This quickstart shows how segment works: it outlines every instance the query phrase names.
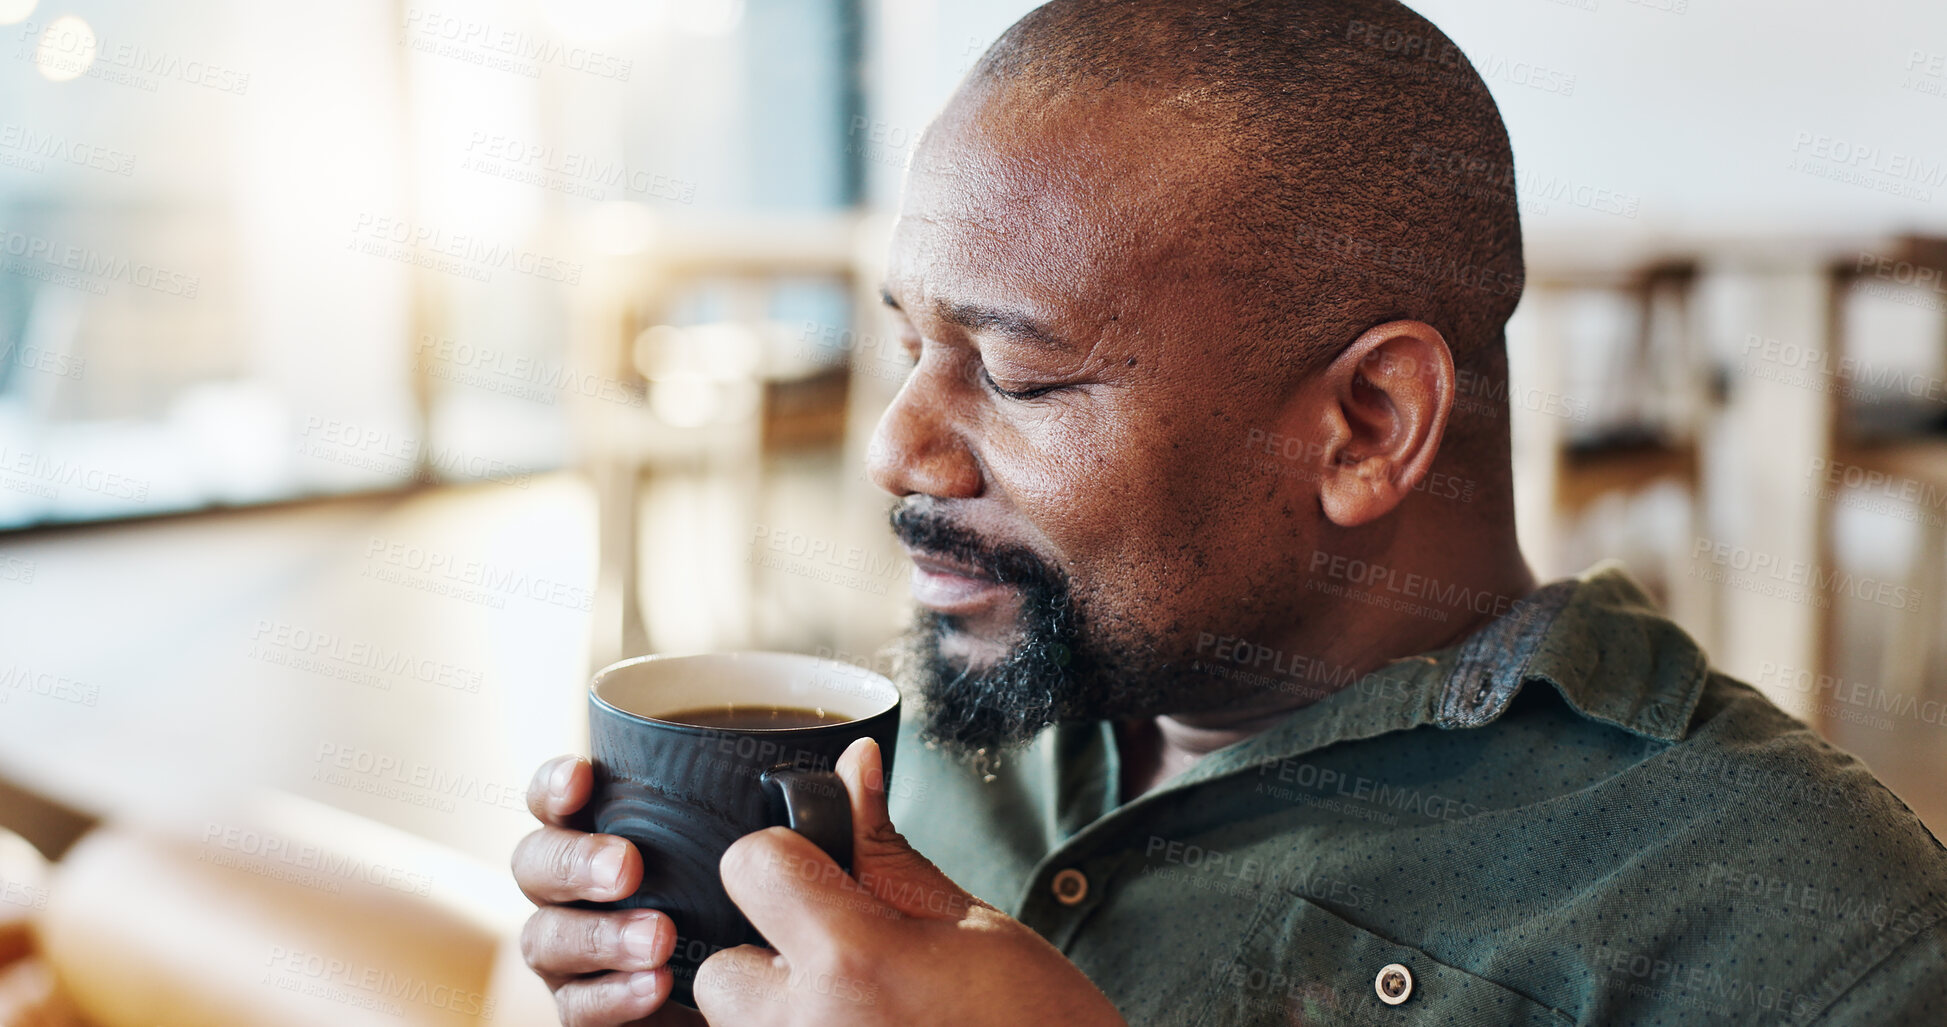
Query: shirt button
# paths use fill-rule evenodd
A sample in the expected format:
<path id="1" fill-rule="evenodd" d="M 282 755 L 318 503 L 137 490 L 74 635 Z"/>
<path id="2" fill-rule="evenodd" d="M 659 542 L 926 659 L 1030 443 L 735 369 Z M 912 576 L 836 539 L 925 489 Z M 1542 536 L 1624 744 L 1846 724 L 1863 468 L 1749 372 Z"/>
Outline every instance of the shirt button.
<path id="1" fill-rule="evenodd" d="M 1056 899 L 1064 905 L 1073 906 L 1084 900 L 1088 889 L 1088 880 L 1082 872 L 1073 868 L 1066 868 L 1055 874 L 1051 882 L 1051 889 Z"/>
<path id="2" fill-rule="evenodd" d="M 1375 991 L 1380 1000 L 1389 1005 L 1398 1005 L 1405 1002 L 1411 996 L 1413 985 L 1412 976 L 1409 969 L 1401 964 L 1393 963 L 1382 968 L 1375 979 Z"/>

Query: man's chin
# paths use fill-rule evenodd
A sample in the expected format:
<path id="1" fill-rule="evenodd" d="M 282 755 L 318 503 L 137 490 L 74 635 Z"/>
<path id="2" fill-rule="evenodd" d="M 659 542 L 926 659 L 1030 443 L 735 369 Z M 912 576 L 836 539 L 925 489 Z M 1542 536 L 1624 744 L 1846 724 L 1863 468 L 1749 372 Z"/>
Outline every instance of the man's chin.
<path id="1" fill-rule="evenodd" d="M 919 737 L 960 759 L 984 764 L 1032 742 L 1043 729 L 1070 713 L 1066 646 L 1017 634 L 1012 644 L 1003 644 L 957 628 L 950 618 L 924 611 L 900 644 L 899 677 L 919 697 Z"/>

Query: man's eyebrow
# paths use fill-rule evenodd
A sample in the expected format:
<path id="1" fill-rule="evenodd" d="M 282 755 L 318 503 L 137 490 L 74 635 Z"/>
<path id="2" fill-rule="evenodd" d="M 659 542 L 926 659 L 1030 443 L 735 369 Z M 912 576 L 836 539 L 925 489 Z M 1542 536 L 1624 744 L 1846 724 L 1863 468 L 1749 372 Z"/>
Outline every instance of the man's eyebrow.
<path id="1" fill-rule="evenodd" d="M 1043 325 L 1024 313 L 969 304 L 941 305 L 939 312 L 941 319 L 975 332 L 994 332 L 1041 347 L 1065 351 L 1072 349 L 1069 344 Z"/>
<path id="2" fill-rule="evenodd" d="M 937 305 L 939 319 L 975 332 L 995 332 L 1033 345 L 1069 352 L 1073 348 L 1051 330 L 1024 313 L 970 304 L 942 304 Z M 890 309 L 903 312 L 903 308 L 886 287 L 881 287 L 880 294 L 882 303 Z"/>

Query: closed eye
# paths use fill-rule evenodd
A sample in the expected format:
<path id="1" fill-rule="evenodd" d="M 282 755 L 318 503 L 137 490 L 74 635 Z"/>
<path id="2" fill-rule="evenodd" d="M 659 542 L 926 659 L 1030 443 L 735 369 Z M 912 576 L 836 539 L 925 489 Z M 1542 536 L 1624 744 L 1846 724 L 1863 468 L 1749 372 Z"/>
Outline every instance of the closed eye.
<path id="1" fill-rule="evenodd" d="M 980 370 L 980 376 L 985 386 L 994 393 L 1007 399 L 1019 401 L 1030 400 L 1065 387 L 1059 384 L 1034 387 L 1022 390 L 1010 390 L 1000 387 L 991 377 L 983 365 Z"/>

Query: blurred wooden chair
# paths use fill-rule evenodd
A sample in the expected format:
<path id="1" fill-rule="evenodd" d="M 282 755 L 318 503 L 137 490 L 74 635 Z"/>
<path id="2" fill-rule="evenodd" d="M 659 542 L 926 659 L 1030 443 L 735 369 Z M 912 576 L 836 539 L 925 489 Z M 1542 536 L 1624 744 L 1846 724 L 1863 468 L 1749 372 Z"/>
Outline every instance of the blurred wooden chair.
<path id="1" fill-rule="evenodd" d="M 1572 266 L 1557 264 L 1532 270 L 1522 317 L 1509 328 L 1511 372 L 1508 401 L 1513 418 L 1517 494 L 1524 545 L 1546 574 L 1570 573 L 1591 560 L 1569 542 L 1578 524 L 1601 504 L 1636 497 L 1655 486 L 1669 484 L 1686 496 L 1690 535 L 1701 534 L 1705 505 L 1700 448 L 1715 398 L 1692 302 L 1698 267 L 1693 260 L 1662 258 L 1611 265 L 1597 258 Z M 1688 547 L 1676 544 L 1651 554 L 1652 564 L 1635 568 L 1676 620 L 1693 625 L 1710 623 L 1710 592 L 1688 573 Z M 1607 326 L 1611 339 L 1594 340 L 1574 308 L 1594 298 L 1621 316 Z M 1572 348 L 1598 345 L 1606 357 L 1595 380 L 1570 374 L 1569 361 L 1585 356 Z"/>
<path id="2" fill-rule="evenodd" d="M 731 283 L 726 322 L 762 332 L 771 283 L 794 275 L 838 281 L 851 300 L 850 320 L 856 325 L 878 303 L 876 278 L 860 271 L 878 263 L 871 249 L 884 241 L 857 213 L 730 217 L 656 222 L 639 253 L 614 258 L 601 267 L 571 313 L 577 362 L 632 385 L 647 401 L 635 404 L 582 400 L 573 419 L 580 459 L 597 487 L 600 515 L 600 559 L 591 660 L 593 667 L 650 651 L 662 643 L 649 637 L 643 594 L 642 498 L 645 475 L 678 468 L 747 475 L 737 490 L 741 502 L 755 503 L 762 488 L 759 455 L 783 443 L 836 439 L 845 430 L 846 376 L 842 365 L 809 377 L 774 360 L 761 360 L 751 373 L 757 399 L 755 416 L 703 426 L 677 425 L 658 413 L 652 369 L 644 367 L 645 334 L 668 321 L 678 300 L 699 282 Z"/>
<path id="3" fill-rule="evenodd" d="M 1835 376 L 1830 468 L 1838 469 L 1841 482 L 1822 506 L 1819 526 L 1820 550 L 1828 566 L 1835 564 L 1836 507 L 1846 500 L 1846 478 L 1891 483 L 1895 495 L 1875 497 L 1863 490 L 1869 500 L 1899 502 L 1898 490 L 1914 492 L 1915 558 L 1906 565 L 1902 586 L 1922 598 L 1915 615 L 1891 617 L 1876 684 L 1894 695 L 1925 698 L 1937 691 L 1927 672 L 1939 654 L 1940 603 L 1947 600 L 1947 482 L 1947 405 L 1940 398 L 1947 390 L 1941 371 L 1947 363 L 1947 238 L 1911 236 L 1833 260 L 1829 270 L 1835 309 L 1832 325 L 1833 365 L 1846 372 Z M 1933 350 L 1943 358 L 1932 368 L 1888 366 L 1863 357 L 1843 305 L 1889 291 L 1900 300 L 1932 310 Z M 1828 652 L 1818 667 L 1823 674 L 1839 674 L 1836 660 Z M 1828 633 L 1836 627 L 1828 616 Z"/>

